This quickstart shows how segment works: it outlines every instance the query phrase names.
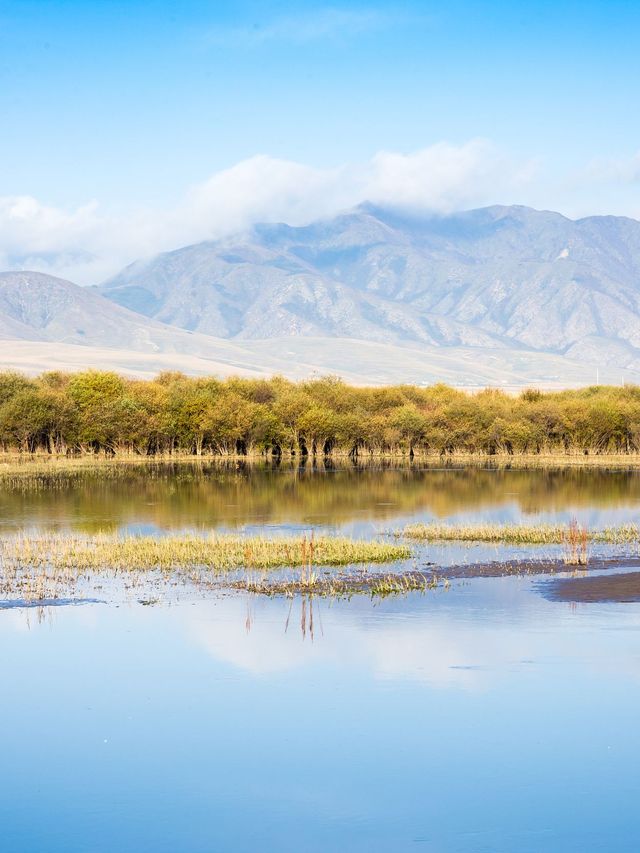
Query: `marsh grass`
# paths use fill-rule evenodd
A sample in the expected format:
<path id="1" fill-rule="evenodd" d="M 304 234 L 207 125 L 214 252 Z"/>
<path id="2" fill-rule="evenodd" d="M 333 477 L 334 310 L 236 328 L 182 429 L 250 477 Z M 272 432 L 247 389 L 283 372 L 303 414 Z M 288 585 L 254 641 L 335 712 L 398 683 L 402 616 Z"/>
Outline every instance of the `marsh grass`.
<path id="1" fill-rule="evenodd" d="M 296 572 L 295 580 L 288 581 L 287 591 L 313 592 L 331 588 L 330 571 L 321 580 L 316 568 L 385 563 L 410 557 L 411 551 L 407 546 L 380 542 L 364 542 L 341 537 L 266 538 L 219 535 L 154 538 L 137 536 L 119 538 L 105 535 L 85 536 L 66 534 L 22 535 L 0 538 L 0 597 L 19 599 L 30 602 L 60 599 L 76 593 L 78 589 L 99 590 L 102 577 L 108 584 L 116 582 L 128 593 L 144 590 L 188 586 L 202 590 L 229 587 L 263 592 L 271 582 L 266 579 L 271 569 L 290 569 Z M 226 580 L 224 575 L 240 569 L 245 575 L 243 581 Z M 337 582 L 335 589 L 344 591 L 344 584 Z"/>
<path id="2" fill-rule="evenodd" d="M 0 486 L 7 489 L 35 491 L 44 490 L 60 490 L 68 488 L 79 481 L 101 479 L 109 481 L 126 479 L 134 475 L 142 475 L 155 478 L 175 474 L 180 471 L 188 473 L 202 468 L 203 459 L 186 456 L 159 457 L 137 456 L 107 457 L 103 455 L 60 456 L 40 454 L 26 455 L 0 454 Z"/>
<path id="3" fill-rule="evenodd" d="M 542 545 L 563 544 L 581 552 L 588 542 L 610 544 L 627 544 L 640 542 L 640 528 L 635 524 L 629 524 L 590 531 L 580 527 L 573 520 L 569 525 L 551 524 L 526 525 L 522 524 L 470 524 L 464 525 L 428 524 L 416 524 L 407 526 L 397 534 L 415 541 L 436 542 L 463 542 L 532 545 Z"/>
<path id="4" fill-rule="evenodd" d="M 21 569 L 51 568 L 60 571 L 70 570 L 75 572 L 107 570 L 136 571 L 187 569 L 198 567 L 220 572 L 236 569 L 273 569 L 285 566 L 302 566 L 309 575 L 313 566 L 342 566 L 361 563 L 385 563 L 409 557 L 412 551 L 405 545 L 371 541 L 360 541 L 342 537 L 294 538 L 243 537 L 213 534 L 203 536 L 191 535 L 156 537 L 135 536 L 119 537 L 104 535 L 85 536 L 70 534 L 4 536 L 0 541 L 0 557 L 5 573 Z"/>
<path id="5" fill-rule="evenodd" d="M 206 537 L 188 536 L 160 538 L 140 537 L 85 536 L 52 534 L 33 536 L 22 535 L 0 538 L 0 592 L 6 595 L 18 595 L 26 601 L 52 600 L 68 594 L 84 581 L 88 584 L 101 573 L 126 579 L 128 589 L 137 589 L 152 572 L 162 582 L 174 578 L 204 588 L 215 586 L 215 577 L 236 569 L 245 569 L 245 577 L 223 582 L 223 586 L 254 593 L 292 597 L 297 595 L 327 598 L 348 598 L 359 593 L 381 598 L 437 588 L 439 578 L 414 571 L 383 574 L 369 571 L 367 567 L 336 574 L 318 568 L 380 564 L 408 558 L 412 553 L 408 546 L 384 542 L 366 542 L 342 538 L 306 536 L 275 539 L 211 535 Z M 269 579 L 269 569 L 291 568 L 293 577 Z"/>
<path id="6" fill-rule="evenodd" d="M 221 471 L 233 464 L 259 465 L 265 462 L 264 454 L 249 456 L 235 456 L 231 454 L 223 457 L 212 455 L 196 456 L 180 453 L 151 456 L 128 454 L 115 456 L 87 453 L 74 456 L 43 453 L 0 453 L 0 485 L 6 488 L 23 490 L 62 489 L 80 480 L 92 478 L 102 478 L 110 480 L 124 479 L 137 472 L 157 478 L 170 473 L 196 471 L 204 467 L 219 466 Z M 590 468 L 640 468 L 640 454 L 600 454 L 568 453 L 512 454 L 452 453 L 445 456 L 423 452 L 415 454 L 412 461 L 407 454 L 362 454 L 358 461 L 358 466 L 375 465 L 386 459 L 393 460 L 399 465 L 411 466 L 418 462 L 423 466 L 504 469 L 553 469 L 571 467 Z M 353 462 L 338 455 L 334 464 L 352 468 Z"/>
<path id="7" fill-rule="evenodd" d="M 436 574 L 428 577 L 418 572 L 408 572 L 406 573 L 389 573 L 376 578 L 371 585 L 370 591 L 372 596 L 384 598 L 385 597 L 417 591 L 426 591 L 430 589 L 436 589 L 439 585 L 439 580 Z M 443 587 L 449 589 L 449 582 L 446 578 L 443 582 Z"/>
<path id="8" fill-rule="evenodd" d="M 427 454 L 419 457 L 426 460 L 438 459 L 452 465 L 486 467 L 500 469 L 551 469 L 571 467 L 576 468 L 607 468 L 628 469 L 640 467 L 640 454 L 619 452 L 587 453 L 579 449 L 562 453 L 549 451 L 537 453 L 507 453 L 499 452 L 494 454 L 463 452 L 455 452 L 437 457 Z"/>
<path id="9" fill-rule="evenodd" d="M 315 575 L 311 578 L 300 576 L 283 580 L 270 581 L 265 578 L 238 581 L 232 584 L 236 588 L 260 595 L 293 597 L 298 595 L 334 599 L 348 599 L 355 595 L 368 595 L 372 598 L 383 598 L 417 592 L 425 592 L 442 586 L 447 589 L 450 582 L 446 579 L 441 583 L 436 575 L 428 576 L 416 571 L 379 574 L 370 574 L 365 571 L 352 574 L 329 578 Z"/>

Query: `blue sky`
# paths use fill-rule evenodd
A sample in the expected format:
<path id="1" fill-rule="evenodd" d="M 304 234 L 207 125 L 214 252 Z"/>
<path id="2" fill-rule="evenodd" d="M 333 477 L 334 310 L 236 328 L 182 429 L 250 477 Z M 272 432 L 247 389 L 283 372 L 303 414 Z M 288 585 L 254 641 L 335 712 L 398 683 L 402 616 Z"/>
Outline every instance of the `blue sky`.
<path id="1" fill-rule="evenodd" d="M 88 257 L 78 277 L 88 280 L 126 259 L 221 232 L 228 210 L 234 227 L 262 218 L 308 219 L 374 196 L 385 202 L 446 209 L 498 202 L 521 202 L 560 210 L 572 216 L 606 212 L 640 216 L 639 2 L 427 2 L 371 3 L 139 2 L 135 0 L 0 2 L 0 224 L 10 236 L 0 237 L 0 261 L 38 259 L 74 270 L 83 251 Z M 138 228 L 139 245 L 130 236 Z"/>

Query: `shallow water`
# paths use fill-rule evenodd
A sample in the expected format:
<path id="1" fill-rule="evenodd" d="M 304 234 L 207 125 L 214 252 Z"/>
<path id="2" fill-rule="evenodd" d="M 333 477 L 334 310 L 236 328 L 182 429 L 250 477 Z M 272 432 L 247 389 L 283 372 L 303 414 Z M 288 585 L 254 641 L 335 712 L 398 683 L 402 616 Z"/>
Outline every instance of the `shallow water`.
<path id="1" fill-rule="evenodd" d="M 61 488 L 15 489 L 0 486 L 0 524 L 7 530 L 24 527 L 71 528 L 93 532 L 99 530 L 123 530 L 144 532 L 214 528 L 256 530 L 300 529 L 337 530 L 367 537 L 415 521 L 567 521 L 576 516 L 580 523 L 591 527 L 635 521 L 640 515 L 640 471 L 591 469 L 525 470 L 438 467 L 419 465 L 376 465 L 366 466 L 311 464 L 301 467 L 283 462 L 280 466 L 206 464 L 153 467 L 150 471 L 128 467 L 120 477 L 87 476 L 63 483 Z"/>
<path id="2" fill-rule="evenodd" d="M 156 598 L 141 590 L 101 589 L 94 597 L 110 601 L 44 608 L 0 608 L 1 732 L 0 849 L 9 853 L 154 853 L 385 851 L 580 853 L 640 850 L 640 729 L 640 604 L 563 604 L 544 597 L 545 578 L 509 577 L 454 581 L 449 588 L 374 603 L 363 596 L 340 602 L 269 599 L 178 588 Z M 628 472 L 354 471 L 201 472 L 169 478 L 80 482 L 62 491 L 1 492 L 5 530 L 22 526 L 161 530 L 216 527 L 248 529 L 343 529 L 364 536 L 417 519 L 495 519 L 577 518 L 593 526 L 636 519 L 640 478 Z M 456 551 L 446 546 L 440 559 L 454 561 Z"/>
<path id="3" fill-rule="evenodd" d="M 59 853 L 247 851 L 571 851 L 630 851 L 640 845 L 639 795 L 640 605 L 569 606 L 545 601 L 529 579 L 505 578 L 454 583 L 451 589 L 373 604 L 364 598 L 340 603 L 314 602 L 313 625 L 307 604 L 303 635 L 301 602 L 228 596 L 153 607 L 94 604 L 50 610 L 39 622 L 30 611 L 0 613 L 0 664 L 3 676 L 0 812 L 3 851 Z"/>
<path id="4" fill-rule="evenodd" d="M 123 469 L 122 477 L 101 477 L 100 472 L 63 483 L 62 488 L 12 489 L 0 486 L 0 532 L 24 529 L 161 535 L 183 531 L 220 530 L 250 534 L 333 533 L 365 538 L 393 535 L 410 523 L 436 521 L 455 523 L 496 522 L 505 523 L 568 522 L 573 518 L 589 529 L 640 521 L 640 471 L 592 468 L 520 470 L 392 464 L 354 465 L 310 462 L 306 465 L 184 464 Z M 563 546 L 508 546 L 492 543 L 414 543 L 418 569 L 429 563 L 445 566 L 510 559 L 562 558 Z M 621 552 L 619 547 L 593 544 L 590 549 L 593 556 L 611 556 Z M 401 568 L 414 567 L 414 559 Z"/>

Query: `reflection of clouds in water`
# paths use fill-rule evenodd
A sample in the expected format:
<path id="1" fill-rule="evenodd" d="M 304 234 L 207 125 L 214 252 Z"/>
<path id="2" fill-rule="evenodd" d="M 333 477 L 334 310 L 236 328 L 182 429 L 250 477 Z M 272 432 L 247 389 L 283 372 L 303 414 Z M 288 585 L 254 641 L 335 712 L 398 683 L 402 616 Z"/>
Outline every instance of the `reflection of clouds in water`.
<path id="1" fill-rule="evenodd" d="M 315 644 L 310 652 L 309 645 L 302 642 L 299 634 L 293 634 L 297 627 L 292 624 L 286 633 L 285 626 L 289 605 L 286 601 L 283 607 L 274 609 L 277 615 L 255 606 L 254 600 L 243 600 L 239 598 L 230 598 L 224 601 L 224 619 L 201 619 L 190 623 L 189 629 L 195 643 L 206 650 L 216 661 L 223 662 L 256 675 L 263 675 L 293 669 L 308 662 L 311 656 L 316 660 L 326 656 L 326 650 Z M 294 600 L 294 607 L 300 604 Z M 215 615 L 222 613 L 222 608 Z"/>
<path id="2" fill-rule="evenodd" d="M 389 683 L 395 681 L 435 688 L 486 691 L 521 678 L 538 677 L 543 667 L 547 677 L 555 678 L 559 671 L 637 683 L 640 679 L 640 605 L 568 605 L 550 602 L 532 591 L 546 579 L 503 578 L 454 584 L 450 591 L 384 601 L 375 606 L 365 597 L 334 603 L 321 599 L 313 601 L 313 616 L 307 603 L 303 634 L 301 601 L 232 595 L 188 602 L 188 606 L 146 608 L 134 603 L 117 609 L 106 605 L 67 606 L 47 609 L 41 624 L 34 610 L 0 611 L 0 646 L 7 654 L 30 635 L 48 643 L 49 635 L 83 636 L 88 640 L 111 644 L 128 631 L 138 632 L 156 645 L 173 649 L 184 641 L 186 633 L 191 649 L 183 650 L 185 657 L 201 648 L 217 663 L 260 678 L 305 671 L 305 675 L 332 671 L 356 677 L 362 674 Z M 74 654 L 82 652 L 74 638 Z"/>
<path id="3" fill-rule="evenodd" d="M 190 627 L 192 638 L 215 659 L 259 676 L 317 664 L 348 669 L 365 669 L 381 679 L 397 679 L 424 682 L 432 686 L 446 688 L 485 689 L 500 671 L 525 657 L 531 650 L 525 639 L 518 641 L 511 633 L 505 641 L 505 630 L 498 626 L 463 624 L 448 616 L 433 625 L 433 614 L 424 617 L 431 623 L 401 617 L 366 621 L 366 627 L 343 607 L 334 610 L 326 601 L 314 601 L 316 625 L 315 640 L 311 642 L 308 631 L 309 614 L 307 609 L 307 636 L 303 638 L 300 631 L 301 601 L 294 599 L 288 631 L 284 628 L 291 603 L 273 600 L 268 606 L 250 610 L 250 630 L 247 630 L 247 603 L 240 600 L 226 600 L 224 620 L 196 621 Z M 320 619 L 323 627 L 317 630 Z"/>
<path id="4" fill-rule="evenodd" d="M 380 680 L 400 680 L 442 689 L 487 690 L 507 679 L 538 671 L 539 666 L 561 665 L 582 668 L 600 675 L 615 674 L 636 682 L 640 677 L 640 645 L 629 644 L 629 636 L 636 636 L 640 627 L 640 608 L 632 606 L 606 613 L 596 608 L 571 609 L 526 593 L 520 579 L 508 580 L 505 601 L 486 610 L 469 608 L 469 601 L 434 600 L 432 607 L 417 611 L 410 598 L 402 600 L 395 612 L 366 611 L 350 602 L 332 606 L 327 600 L 315 601 L 316 632 L 314 642 L 300 634 L 300 599 L 289 602 L 278 600 L 252 602 L 250 631 L 246 631 L 247 602 L 239 599 L 226 600 L 223 620 L 191 622 L 189 630 L 195 642 L 216 660 L 258 676 L 315 666 L 368 672 Z M 478 581 L 477 591 L 482 592 L 487 581 Z M 292 609 L 288 631 L 285 626 L 290 605 Z M 616 632 L 610 630 L 612 618 L 616 621 Z"/>
<path id="5" fill-rule="evenodd" d="M 489 667 L 493 670 L 499 670 L 511 663 L 518 652 L 511 644 L 507 650 L 504 645 L 504 639 L 501 631 L 455 630 L 454 625 L 421 626 L 392 624 L 366 637 L 362 650 L 369 664 L 378 676 L 386 678 L 424 681 L 432 686 L 444 688 L 459 687 L 467 689 L 484 689 L 495 679 L 496 673 L 484 668 Z"/>
<path id="6" fill-rule="evenodd" d="M 22 610 L 3 610 L 0 614 L 0 634 L 9 634 L 14 633 L 21 634 L 29 631 L 30 627 L 30 620 L 26 611 Z"/>

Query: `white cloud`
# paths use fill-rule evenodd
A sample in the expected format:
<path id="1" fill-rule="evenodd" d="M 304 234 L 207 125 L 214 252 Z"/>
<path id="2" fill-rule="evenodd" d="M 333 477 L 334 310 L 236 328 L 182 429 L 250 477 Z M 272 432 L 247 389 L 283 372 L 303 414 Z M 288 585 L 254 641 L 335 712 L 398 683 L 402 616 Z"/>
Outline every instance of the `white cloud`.
<path id="1" fill-rule="evenodd" d="M 411 154 L 380 152 L 367 162 L 322 169 L 263 155 L 256 156 L 216 173 L 202 183 L 189 189 L 172 209 L 135 209 L 118 216 L 103 214 L 95 200 L 70 212 L 43 204 L 30 196 L 0 198 L 0 267 L 43 270 L 85 284 L 98 282 L 133 260 L 201 240 L 218 238 L 247 228 L 259 221 L 285 221 L 296 226 L 345 210 L 365 201 L 397 207 L 443 212 L 471 206 L 512 200 L 533 178 L 532 163 L 513 164 L 486 140 L 473 140 L 459 146 L 441 142 Z"/>
<path id="2" fill-rule="evenodd" d="M 366 193 L 368 198 L 379 203 L 420 209 L 429 209 L 443 212 L 495 198 L 496 193 L 509 193 L 515 188 L 531 179 L 531 163 L 518 168 L 509 164 L 501 153 L 488 141 L 480 138 L 459 147 L 442 142 L 408 155 L 381 151 L 372 160 Z"/>
<path id="3" fill-rule="evenodd" d="M 97 202 L 93 201 L 72 211 L 68 211 L 43 204 L 31 196 L 0 197 L 0 269 L 33 269 L 71 278 L 82 283 L 95 283 L 139 253 L 156 252 L 159 246 L 161 216 L 154 212 L 144 215 L 131 211 L 120 220 L 101 213 Z"/>
<path id="4" fill-rule="evenodd" d="M 298 224 L 358 203 L 362 196 L 356 187 L 349 169 L 343 168 L 321 170 L 290 161 L 281 160 L 261 155 L 253 157 L 215 175 L 190 191 L 182 204 L 180 216 L 187 218 L 193 231 L 200 230 L 201 235 L 239 230 L 257 221 L 285 221 Z"/>

